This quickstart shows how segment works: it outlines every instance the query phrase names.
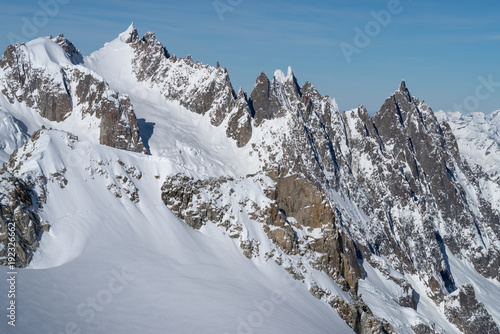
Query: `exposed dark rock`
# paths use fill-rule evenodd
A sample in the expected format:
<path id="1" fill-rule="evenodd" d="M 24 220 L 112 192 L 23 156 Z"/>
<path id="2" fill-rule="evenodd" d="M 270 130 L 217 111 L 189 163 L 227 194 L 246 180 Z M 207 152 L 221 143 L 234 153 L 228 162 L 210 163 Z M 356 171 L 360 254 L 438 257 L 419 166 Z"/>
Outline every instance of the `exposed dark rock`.
<path id="1" fill-rule="evenodd" d="M 61 46 L 65 52 L 67 56 L 71 61 L 75 65 L 83 63 L 83 57 L 79 50 L 78 50 L 72 42 L 65 38 L 63 34 L 61 34 L 54 38 L 53 41 Z"/>
<path id="2" fill-rule="evenodd" d="M 309 229 L 320 228 L 324 237 L 312 240 L 307 244 L 307 249 L 322 254 L 313 265 L 326 273 L 355 295 L 357 294 L 358 279 L 364 277 L 364 272 L 358 260 L 355 246 L 340 228 L 336 227 L 335 209 L 330 207 L 329 203 L 318 189 L 296 176 L 287 175 L 285 170 L 282 175 L 278 173 L 271 173 L 275 176 L 276 187 L 267 190 L 267 195 L 272 201 L 270 206 L 262 208 L 255 207 L 255 214 L 248 212 L 251 218 L 264 223 L 263 228 L 272 242 L 285 253 L 291 255 L 299 253 L 301 248 L 294 229 Z M 178 175 L 168 178 L 162 187 L 162 198 L 165 204 L 180 218 L 193 228 L 198 229 L 209 221 L 226 228 L 231 236 L 238 237 L 238 233 L 233 232 L 239 228 L 229 225 L 229 221 L 225 222 L 225 218 L 233 210 L 243 210 L 219 204 L 223 195 L 220 188 L 227 187 L 227 183 L 233 180 L 225 178 L 198 180 L 185 176 Z M 244 240 L 241 244 L 246 256 L 256 253 L 252 242 Z M 249 203 L 240 203 L 244 209 Z"/>
<path id="3" fill-rule="evenodd" d="M 348 303 L 337 297 L 330 302 L 330 304 L 337 312 L 342 319 L 358 334 L 367 334 L 378 333 L 382 334 L 389 333 L 396 333 L 391 325 L 387 321 L 376 318 L 367 305 L 362 302 L 362 300 L 355 301 L 354 303 Z"/>
<path id="4" fill-rule="evenodd" d="M 0 245 L 2 246 L 0 250 L 0 264 L 5 266 L 13 264 L 16 267 L 23 268 L 29 264 L 36 250 L 39 246 L 39 242 L 44 231 L 49 231 L 49 225 L 45 222 L 43 222 L 37 212 L 41 200 L 33 190 L 32 187 L 22 180 L 3 170 L 0 174 Z M 9 258 L 15 253 L 15 261 L 12 263 Z"/>
<path id="5" fill-rule="evenodd" d="M 226 132 L 228 137 L 234 139 L 239 147 L 245 146 L 251 138 L 252 130 L 251 119 L 252 113 L 247 101 L 246 97 L 236 96 L 226 69 L 221 68 L 218 62 L 216 67 L 207 66 L 193 60 L 190 55 L 184 59 L 171 56 L 162 44 L 158 41 L 153 33 L 147 32 L 142 39 L 138 37 L 138 31 L 134 28 L 126 40 L 134 50 L 135 54 L 133 61 L 133 71 L 139 81 L 148 82 L 151 86 L 158 87 L 166 99 L 177 101 L 190 111 L 203 115 L 208 114 L 213 125 L 219 126 L 229 117 Z"/>
<path id="6" fill-rule="evenodd" d="M 265 214 L 267 224 L 279 227 L 279 229 L 264 229 L 270 238 L 276 244 L 286 253 L 291 254 L 297 253 L 299 246 L 296 241 L 293 225 L 302 228 L 310 229 L 321 228 L 323 237 L 312 241 L 309 246 L 312 251 L 322 254 L 315 265 L 319 269 L 325 272 L 338 282 L 345 286 L 346 290 L 351 289 L 355 295 L 357 291 L 358 278 L 364 278 L 364 272 L 358 261 L 354 244 L 346 237 L 341 229 L 336 228 L 336 221 L 335 210 L 319 189 L 296 175 L 289 175 L 286 170 L 282 170 L 276 174 L 276 188 L 268 192 L 268 196 L 272 199 L 274 204 Z"/>
<path id="7" fill-rule="evenodd" d="M 404 81 L 398 90 L 386 100 L 380 111 L 371 118 L 363 106 L 343 113 L 340 118 L 334 104 L 318 93 L 310 83 L 306 83 L 299 92 L 287 89 L 282 105 L 290 105 L 289 110 L 296 110 L 281 141 L 282 159 L 273 161 L 293 174 L 300 175 L 308 183 L 318 188 L 325 197 L 335 202 L 332 192 L 353 201 L 372 222 L 366 225 L 355 223 L 361 219 L 341 206 L 336 208 L 337 221 L 363 258 L 400 286 L 402 292 L 393 299 L 404 307 L 418 308 L 418 297 L 407 279 L 397 280 L 386 270 L 371 259 L 372 254 L 384 256 L 390 266 L 401 273 L 418 273 L 427 287 L 429 296 L 438 304 L 456 288 L 448 260 L 447 251 L 459 256 L 465 255 L 481 274 L 491 277 L 498 277 L 498 251 L 493 247 L 485 247 L 481 241 L 486 234 L 489 240 L 499 240 L 498 226 L 491 225 L 498 219 L 485 201 L 480 199 L 481 217 L 475 214 L 465 189 L 472 186 L 478 195 L 482 191 L 469 167 L 462 162 L 454 136 L 446 124 L 439 124 L 430 107 L 411 96 Z M 292 240 L 283 237 L 283 249 L 294 252 Z M 275 218 L 277 225 L 286 225 L 286 219 Z M 279 150 L 267 147 L 269 153 Z M 281 240 L 272 234 L 271 239 Z"/>
<path id="8" fill-rule="evenodd" d="M 282 168 L 276 180 L 276 190 L 273 198 L 280 211 L 286 216 L 295 218 L 302 226 L 314 228 L 319 228 L 327 224 L 335 221 L 335 213 L 328 200 L 318 188 L 296 175 L 288 175 L 286 170 Z"/>
<path id="9" fill-rule="evenodd" d="M 109 146 L 124 150 L 147 153 L 140 136 L 137 120 L 128 96 L 120 96 L 118 99 L 118 107 L 114 104 L 110 104 L 108 110 L 102 110 L 103 114 L 101 117 L 100 134 L 100 143 Z"/>
<path id="10" fill-rule="evenodd" d="M 261 124 L 265 119 L 273 119 L 277 117 L 280 113 L 281 107 L 277 97 L 271 89 L 271 85 L 269 80 L 263 71 L 258 77 L 249 98 L 250 104 L 252 108 L 254 114 L 255 124 L 257 126 Z"/>
<path id="11" fill-rule="evenodd" d="M 41 116 L 52 121 L 61 122 L 68 116 L 72 109 L 72 102 L 66 86 L 67 79 L 65 71 L 61 69 L 60 77 L 56 80 L 45 73 L 44 69 L 34 68 L 30 67 L 30 59 L 26 54 L 27 50 L 25 44 L 13 46 L 9 44 L 0 62 L 0 68 L 2 68 L 5 74 L 4 88 L 2 92 L 7 98 L 11 104 L 18 102 L 20 103 L 25 102 L 28 107 L 38 110 Z"/>
<path id="12" fill-rule="evenodd" d="M 176 215 L 194 229 L 199 229 L 209 221 L 218 223 L 222 223 L 223 213 L 230 208 L 221 208 L 216 204 L 217 200 L 222 196 L 218 189 L 220 185 L 230 180 L 226 178 L 215 179 L 217 178 L 210 178 L 206 180 L 195 180 L 189 177 L 180 175 L 167 178 L 162 187 L 162 200 Z M 214 196 L 210 201 L 203 201 L 200 195 L 201 190 L 208 192 Z"/>
<path id="13" fill-rule="evenodd" d="M 246 97 L 244 93 L 240 88 L 234 110 L 229 117 L 228 124 L 226 131 L 227 136 L 235 140 L 238 147 L 242 147 L 246 145 L 251 138 L 252 134 L 252 125 L 251 112 L 247 102 Z"/>
<path id="14" fill-rule="evenodd" d="M 305 277 L 299 266 L 289 259 L 308 255 L 313 268 L 324 271 L 356 301 L 350 304 L 336 298 L 331 304 L 357 333 L 394 331 L 390 326 L 375 317 L 357 294 L 358 280 L 364 277 L 363 263 L 367 262 L 399 287 L 389 296 L 401 306 L 418 310 L 419 296 L 404 275 L 411 274 L 418 276 L 435 304 L 443 303 L 448 320 L 465 333 L 498 333 L 498 329 L 484 306 L 478 302 L 471 284 L 457 288 L 448 259 L 448 252 L 467 260 L 485 277 L 499 279 L 500 253 L 496 246 L 500 240 L 500 217 L 494 203 L 481 189 L 485 180 L 495 181 L 478 166 L 470 167 L 462 158 L 455 138 L 448 124 L 438 122 L 431 108 L 411 95 L 404 80 L 372 118 L 363 106 L 340 114 L 334 100 L 320 94 L 309 81 L 300 88 L 290 69 L 286 76 L 278 70 L 271 82 L 263 72 L 258 77 L 249 99 L 241 89 L 236 97 L 226 70 L 217 63 L 216 68 L 201 64 L 190 56 L 179 58 L 170 55 L 152 32 L 141 38 L 134 27 L 124 39 L 134 50 L 133 71 L 138 80 L 161 92 L 166 99 L 177 101 L 188 110 L 209 117 L 214 126 L 227 125 L 226 134 L 241 148 L 249 143 L 255 126 L 282 117 L 284 121 L 277 134 L 269 123 L 271 140 L 261 143 L 251 142 L 257 156 L 269 158 L 260 174 L 267 173 L 275 184 L 266 190 L 266 204 L 252 203 L 248 198 L 237 204 L 226 201 L 232 194 L 222 193 L 240 181 L 227 178 L 211 178 L 200 180 L 180 175 L 169 177 L 162 186 L 162 199 L 167 206 L 190 226 L 198 230 L 209 221 L 221 227 L 232 238 L 238 238 L 244 256 L 251 258 L 260 254 L 258 241 L 244 239 L 245 232 L 234 214 L 252 208 L 247 217 L 259 223 L 275 247 L 266 256 L 284 267 L 295 278 L 301 281 Z M 26 45 L 8 46 L 0 63 L 5 75 L 1 90 L 10 103 L 24 103 L 50 121 L 62 122 L 76 111 L 100 120 L 100 143 L 129 151 L 144 152 L 133 108 L 128 97 L 113 91 L 99 76 L 68 64 L 60 68 L 60 73 L 48 73 L 31 65 Z M 4 174 L 1 197 L 2 233 L 8 221 L 14 221 L 18 230 L 19 257 L 15 265 L 27 266 L 45 225 L 36 214 L 36 203 L 43 202 L 43 194 L 36 195 L 29 185 L 11 175 Z M 61 35 L 52 40 L 60 46 L 73 65 L 82 63 L 81 54 L 72 43 Z M 419 323 L 411 328 L 417 333 L 436 332 L 432 324 Z M 309 289 L 316 298 L 326 299 L 327 293 L 317 284 Z M 51 174 L 61 187 L 65 187 L 64 171 Z M 132 202 L 138 201 L 137 193 L 128 193 Z M 109 189 L 119 196 L 123 194 L 111 185 Z M 126 185 L 129 179 L 122 177 L 118 180 Z"/>
<path id="15" fill-rule="evenodd" d="M 311 249 L 316 252 L 322 254 L 315 267 L 325 272 L 347 290 L 349 290 L 356 296 L 358 289 L 358 278 L 364 278 L 364 271 L 358 261 L 356 251 L 354 245 L 350 239 L 346 236 L 342 230 L 335 230 L 332 228 L 324 228 L 323 237 L 315 240 L 311 244 Z"/>
<path id="16" fill-rule="evenodd" d="M 250 259 L 255 256 L 258 256 L 259 252 L 259 248 L 257 242 L 253 240 L 242 240 L 240 243 L 240 248 L 242 249 L 243 253 L 246 257 Z"/>
<path id="17" fill-rule="evenodd" d="M 445 314 L 449 321 L 457 326 L 463 333 L 467 334 L 484 333 L 493 334 L 500 333 L 498 328 L 492 317 L 481 302 L 479 302 L 476 298 L 473 286 L 471 284 L 467 284 L 459 287 L 456 291 L 445 298 L 444 308 Z"/>
<path id="18" fill-rule="evenodd" d="M 414 325 L 411 327 L 415 334 L 434 334 L 436 333 L 435 329 L 430 327 L 425 324 L 421 323 L 417 323 L 419 324 Z"/>

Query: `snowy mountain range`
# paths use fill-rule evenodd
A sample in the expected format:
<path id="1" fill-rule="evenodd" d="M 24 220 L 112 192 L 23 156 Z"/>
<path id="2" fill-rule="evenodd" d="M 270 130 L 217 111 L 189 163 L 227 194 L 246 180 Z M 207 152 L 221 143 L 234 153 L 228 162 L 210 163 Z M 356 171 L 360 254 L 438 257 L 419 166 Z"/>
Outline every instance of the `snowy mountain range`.
<path id="1" fill-rule="evenodd" d="M 64 36 L 38 38 L 25 44 L 8 46 L 0 61 L 0 233 L 0 262 L 8 272 L 17 268 L 15 328 L 5 320 L 0 325 L 2 332 L 43 333 L 476 333 L 500 333 L 500 111 L 489 115 L 434 112 L 426 103 L 412 96 L 404 81 L 372 117 L 363 106 L 340 113 L 335 99 L 321 95 L 309 81 L 300 86 L 292 71 L 277 70 L 271 79 L 262 72 L 249 95 L 241 89 L 235 92 L 226 69 L 171 54 L 149 31 L 141 38 L 133 25 L 91 56 L 85 56 Z M 6 296 L 12 283 L 0 279 L 0 298 L 5 306 L 13 299 Z M 15 238 L 15 258 L 9 244 Z"/>

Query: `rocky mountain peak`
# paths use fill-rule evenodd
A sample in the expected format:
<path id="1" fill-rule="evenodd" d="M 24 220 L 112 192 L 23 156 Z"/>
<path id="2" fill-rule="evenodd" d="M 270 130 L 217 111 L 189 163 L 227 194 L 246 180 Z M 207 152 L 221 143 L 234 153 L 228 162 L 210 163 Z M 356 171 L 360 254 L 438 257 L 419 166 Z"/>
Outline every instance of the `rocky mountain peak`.
<path id="1" fill-rule="evenodd" d="M 410 102 L 412 102 L 412 96 L 406 85 L 404 78 L 401 82 L 399 87 L 395 94 L 398 95 L 398 93 L 402 94 L 406 100 L 407 99 Z"/>
<path id="2" fill-rule="evenodd" d="M 280 104 L 276 96 L 271 87 L 271 83 L 263 70 L 257 78 L 249 99 L 251 109 L 255 119 L 255 125 L 257 126 L 261 124 L 265 119 L 274 119 L 279 112 L 280 108 Z"/>
<path id="3" fill-rule="evenodd" d="M 236 95 L 232 87 L 227 71 L 221 67 L 216 68 L 196 61 L 189 55 L 185 58 L 171 57 L 163 45 L 158 41 L 153 33 L 146 33 L 142 39 L 134 39 L 134 43 L 127 43 L 135 50 L 132 60 L 132 72 L 139 82 L 146 82 L 150 87 L 162 92 L 163 96 L 168 100 L 177 101 L 190 111 L 203 115 L 207 114 L 212 124 L 216 126 L 221 125 L 234 108 Z"/>
<path id="4" fill-rule="evenodd" d="M 403 78 L 401 82 L 398 90 L 401 92 L 406 92 L 407 90 L 406 83 L 404 79 Z"/>
<path id="5" fill-rule="evenodd" d="M 119 36 L 121 40 L 127 43 L 132 43 L 137 42 L 140 38 L 137 30 L 133 22 L 132 22 L 130 26 L 122 33 Z"/>
<path id="6" fill-rule="evenodd" d="M 273 79 L 271 83 L 275 91 L 278 96 L 280 95 L 279 91 L 282 90 L 287 95 L 290 102 L 294 100 L 298 100 L 302 95 L 296 78 L 290 66 L 289 65 L 287 72 L 287 76 L 279 69 L 275 71 Z M 282 103 L 285 101 L 281 101 Z"/>
<path id="7" fill-rule="evenodd" d="M 79 64 L 83 63 L 83 57 L 80 52 L 75 46 L 72 42 L 65 38 L 63 34 L 60 34 L 52 40 L 63 48 L 63 49 L 72 63 L 76 65 Z"/>
<path id="8" fill-rule="evenodd" d="M 496 125 L 500 132 L 500 110 L 498 110 L 491 113 L 489 118 L 492 123 Z M 500 133 L 499 134 L 500 136 Z"/>
<path id="9" fill-rule="evenodd" d="M 264 84 L 269 85 L 269 80 L 265 72 L 263 71 L 261 71 L 261 72 L 257 78 L 254 87 L 258 85 L 262 85 Z"/>
<path id="10" fill-rule="evenodd" d="M 154 32 L 146 32 L 142 39 L 145 42 L 149 45 L 156 49 L 157 49 L 161 50 L 166 58 L 168 58 L 171 56 L 167 49 L 163 46 L 161 42 L 157 40 L 156 36 Z"/>
<path id="11" fill-rule="evenodd" d="M 231 138 L 235 140 L 238 147 L 242 147 L 246 145 L 250 140 L 252 135 L 252 112 L 248 103 L 246 94 L 240 86 L 233 110 L 230 113 L 228 117 L 228 122 L 226 132 L 227 137 Z"/>
<path id="12" fill-rule="evenodd" d="M 364 120 L 368 119 L 370 118 L 368 114 L 368 112 L 366 108 L 363 104 L 361 104 L 355 109 L 352 110 L 356 110 L 358 117 Z"/>
<path id="13" fill-rule="evenodd" d="M 82 124 L 81 128 L 94 128 L 93 135 L 88 135 L 102 144 L 131 151 L 145 152 L 142 141 L 139 135 L 135 113 L 128 97 L 111 89 L 101 76 L 89 69 L 82 68 L 83 58 L 77 48 L 68 40 L 62 34 L 53 39 L 39 38 L 20 47 L 9 47 L 0 61 L 0 66 L 3 70 L 0 79 L 0 91 L 12 105 L 25 105 L 29 112 L 35 112 L 44 119 L 62 124 L 71 118 L 70 123 L 74 122 Z M 91 118 L 93 125 L 85 124 Z M 36 58 L 30 55 L 36 53 Z M 77 136 L 81 134 L 76 131 Z"/>
<path id="14" fill-rule="evenodd" d="M 417 123 L 421 123 L 423 120 L 419 108 L 419 101 L 411 96 L 410 92 L 407 87 L 405 82 L 403 79 L 398 89 L 391 96 L 387 98 L 380 110 L 374 115 L 374 121 L 381 130 L 382 133 L 386 133 L 388 134 L 397 127 L 405 128 L 413 118 L 418 118 Z"/>
<path id="15" fill-rule="evenodd" d="M 240 85 L 237 95 L 237 99 L 246 99 L 246 94 L 241 86 Z"/>
<path id="16" fill-rule="evenodd" d="M 401 167 L 410 191 L 415 197 L 415 201 L 423 204 L 421 210 L 429 217 L 422 220 L 434 226 L 431 218 L 433 210 L 438 210 L 448 225 L 436 235 L 436 250 L 439 244 L 444 244 L 455 253 L 461 253 L 460 249 L 471 247 L 474 242 L 460 234 L 454 234 L 451 230 L 473 230 L 478 221 L 474 214 L 474 210 L 483 210 L 474 207 L 466 198 L 464 189 L 471 186 L 466 183 L 461 183 L 456 179 L 469 168 L 462 165 L 455 138 L 446 123 L 439 123 L 431 108 L 424 102 L 420 103 L 418 99 L 412 97 L 403 81 L 398 91 L 386 100 L 383 106 L 372 118 L 374 124 L 386 150 L 393 155 L 397 165 Z M 490 272 L 496 277 L 498 268 L 492 269 L 490 264 L 488 270 L 480 261 L 475 263 L 479 272 Z M 453 284 L 448 273 L 440 277 L 447 290 L 453 289 Z M 393 198 L 398 197 L 401 190 L 393 189 Z M 446 267 L 437 268 L 437 272 L 447 272 Z M 475 247 L 483 248 L 482 242 L 478 242 Z M 490 257 L 499 257 L 490 253 Z M 484 232 L 477 230 L 479 235 Z M 426 203 L 433 203 L 433 207 Z"/>
<path id="17" fill-rule="evenodd" d="M 300 87 L 300 91 L 301 93 L 304 97 L 313 98 L 317 98 L 317 99 L 321 98 L 321 94 L 318 92 L 316 88 L 311 82 L 307 81 Z"/>

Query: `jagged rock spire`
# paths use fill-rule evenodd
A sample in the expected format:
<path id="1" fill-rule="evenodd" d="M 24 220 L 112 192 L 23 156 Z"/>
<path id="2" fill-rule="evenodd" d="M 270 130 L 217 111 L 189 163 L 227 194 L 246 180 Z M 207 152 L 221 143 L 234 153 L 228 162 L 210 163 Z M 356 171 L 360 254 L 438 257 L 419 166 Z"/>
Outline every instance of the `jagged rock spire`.
<path id="1" fill-rule="evenodd" d="M 265 119 L 273 119 L 278 114 L 280 107 L 279 102 L 277 98 L 273 92 L 271 88 L 271 84 L 269 80 L 264 71 L 262 71 L 260 75 L 257 77 L 255 85 L 250 95 L 250 105 L 252 109 L 252 113 L 255 118 L 255 123 L 257 126 Z"/>
<path id="2" fill-rule="evenodd" d="M 79 64 L 83 63 L 83 57 L 80 52 L 71 41 L 70 41 L 61 33 L 56 37 L 52 39 L 53 41 L 61 46 L 73 64 Z"/>
<path id="3" fill-rule="evenodd" d="M 138 41 L 140 38 L 138 34 L 138 32 L 133 22 L 132 22 L 130 26 L 124 32 L 119 35 L 122 40 L 127 43 L 132 43 Z"/>
<path id="4" fill-rule="evenodd" d="M 402 79 L 402 80 L 399 87 L 399 91 L 403 92 L 407 91 L 407 89 L 406 84 L 404 79 Z"/>
<path id="5" fill-rule="evenodd" d="M 238 99 L 242 97 L 245 97 L 245 93 L 241 86 L 240 86 L 238 91 L 237 96 Z"/>
<path id="6" fill-rule="evenodd" d="M 411 102 L 412 100 L 411 94 L 408 89 L 406 85 L 405 80 L 403 79 L 400 84 L 399 88 L 397 92 L 399 92 L 403 93 L 408 100 L 409 101 Z"/>

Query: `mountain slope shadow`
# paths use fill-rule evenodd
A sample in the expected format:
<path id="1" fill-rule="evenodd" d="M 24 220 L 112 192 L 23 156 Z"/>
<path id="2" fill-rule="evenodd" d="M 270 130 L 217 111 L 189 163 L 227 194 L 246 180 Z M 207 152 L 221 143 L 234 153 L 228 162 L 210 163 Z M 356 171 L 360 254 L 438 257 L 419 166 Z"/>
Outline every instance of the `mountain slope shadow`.
<path id="1" fill-rule="evenodd" d="M 147 122 L 145 119 L 141 118 L 142 119 L 137 119 L 137 121 L 139 129 L 139 134 L 148 153 L 149 154 L 151 154 L 150 150 L 149 141 L 154 131 L 155 123 L 151 122 Z"/>

